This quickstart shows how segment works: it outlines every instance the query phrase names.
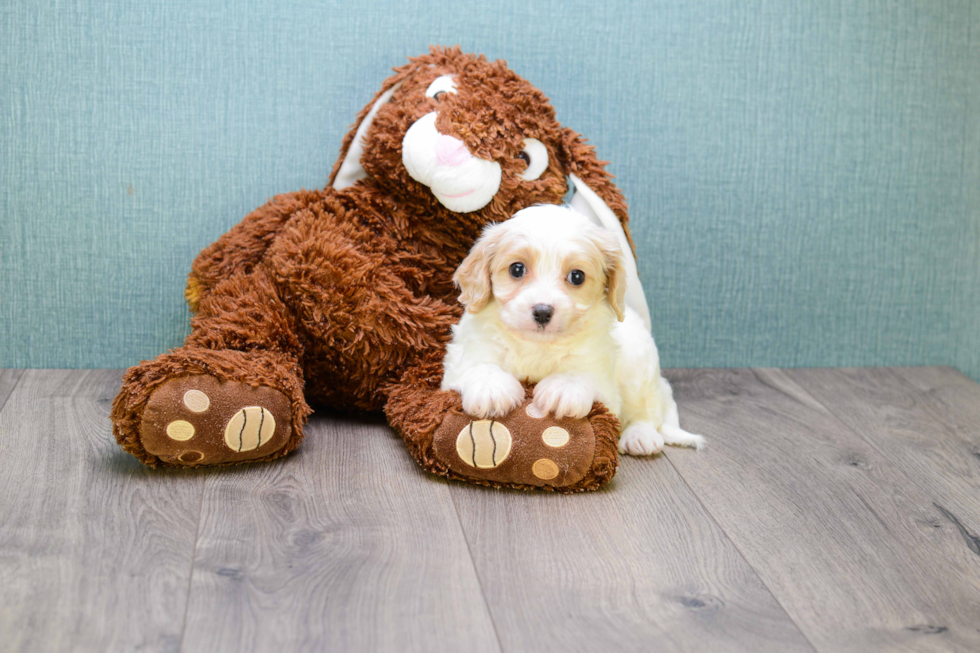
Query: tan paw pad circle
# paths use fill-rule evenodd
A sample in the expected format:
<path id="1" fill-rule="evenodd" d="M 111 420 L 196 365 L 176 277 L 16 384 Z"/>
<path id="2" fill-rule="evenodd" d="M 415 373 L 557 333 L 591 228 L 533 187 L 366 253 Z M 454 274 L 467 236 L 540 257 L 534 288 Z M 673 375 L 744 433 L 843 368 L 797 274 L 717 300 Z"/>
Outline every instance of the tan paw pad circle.
<path id="1" fill-rule="evenodd" d="M 564 446 L 569 442 L 570 436 L 569 431 L 557 426 L 553 426 L 544 430 L 542 434 L 542 440 L 548 447 L 559 448 Z"/>
<path id="2" fill-rule="evenodd" d="M 532 466 L 532 473 L 537 477 L 543 480 L 550 480 L 556 478 L 559 472 L 559 469 L 556 463 L 549 459 L 542 458 L 537 460 Z"/>
<path id="3" fill-rule="evenodd" d="M 263 445 L 271 439 L 275 431 L 275 419 L 270 411 L 260 406 L 249 406 L 241 409 L 234 414 L 226 425 L 224 437 L 226 445 L 235 452 L 251 451 Z"/>
<path id="4" fill-rule="evenodd" d="M 199 390 L 191 389 L 184 393 L 183 398 L 184 405 L 191 411 L 197 413 L 202 413 L 208 410 L 210 403 L 210 399 L 207 394 Z"/>
<path id="5" fill-rule="evenodd" d="M 179 441 L 186 441 L 191 439 L 195 433 L 195 427 L 189 422 L 182 420 L 176 420 L 169 423 L 166 428 L 166 433 L 171 439 Z"/>
<path id="6" fill-rule="evenodd" d="M 540 411 L 533 403 L 529 403 L 525 409 L 527 416 L 533 419 L 541 419 L 547 416 L 547 413 Z"/>
<path id="7" fill-rule="evenodd" d="M 473 467 L 484 469 L 494 468 L 501 464 L 509 455 L 512 443 L 512 438 L 510 432 L 504 425 L 492 420 L 478 420 L 470 423 L 460 431 L 456 443 L 457 454 L 465 463 Z"/>

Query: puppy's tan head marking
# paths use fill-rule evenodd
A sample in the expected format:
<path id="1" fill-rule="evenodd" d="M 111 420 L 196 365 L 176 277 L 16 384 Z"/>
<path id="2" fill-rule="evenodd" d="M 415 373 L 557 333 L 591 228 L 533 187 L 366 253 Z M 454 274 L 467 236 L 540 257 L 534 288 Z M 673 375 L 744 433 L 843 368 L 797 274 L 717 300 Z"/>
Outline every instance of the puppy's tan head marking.
<path id="1" fill-rule="evenodd" d="M 597 231 L 594 236 L 596 244 L 602 254 L 606 281 L 605 288 L 607 299 L 614 311 L 619 321 L 623 321 L 625 317 L 625 307 L 626 279 L 624 269 L 623 253 L 614 236 L 606 231 Z"/>
<path id="2" fill-rule="evenodd" d="M 453 281 L 460 290 L 459 300 L 469 312 L 476 313 L 483 309 L 489 301 L 492 295 L 491 270 L 495 253 L 505 233 L 504 225 L 494 224 L 484 229 L 483 234 L 457 269 L 453 277 Z"/>
<path id="3" fill-rule="evenodd" d="M 499 319 L 512 332 L 536 339 L 552 339 L 577 331 L 585 318 L 604 298 L 618 320 L 624 319 L 625 301 L 625 278 L 622 254 L 616 237 L 567 207 L 551 206 L 536 206 L 519 212 L 510 220 L 487 228 L 457 271 L 453 279 L 461 290 L 460 301 L 473 313 L 479 312 L 495 299 Z"/>

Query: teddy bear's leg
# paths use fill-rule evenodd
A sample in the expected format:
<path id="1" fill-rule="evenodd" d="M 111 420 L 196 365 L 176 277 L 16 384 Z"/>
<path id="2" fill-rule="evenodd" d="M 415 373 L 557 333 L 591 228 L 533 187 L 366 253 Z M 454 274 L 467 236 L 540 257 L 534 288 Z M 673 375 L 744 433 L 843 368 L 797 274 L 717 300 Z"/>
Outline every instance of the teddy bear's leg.
<path id="1" fill-rule="evenodd" d="M 309 411 L 303 395 L 303 376 L 299 363 L 300 345 L 291 316 L 261 269 L 251 274 L 234 277 L 218 284 L 201 306 L 184 346 L 127 370 L 111 413 L 115 434 L 121 446 L 146 464 L 184 466 L 231 464 L 276 458 L 296 448 L 303 437 L 302 424 Z"/>
<path id="2" fill-rule="evenodd" d="M 530 410 L 533 388 L 527 388 L 526 402 L 503 419 L 480 420 L 464 414 L 458 393 L 439 390 L 442 374 L 441 360 L 428 360 L 410 369 L 398 383 L 389 388 L 385 411 L 390 423 L 403 438 L 413 456 L 427 471 L 453 478 L 486 485 L 568 492 L 598 489 L 614 476 L 618 463 L 617 444 L 619 421 L 600 404 L 596 404 L 587 419 L 543 417 Z"/>

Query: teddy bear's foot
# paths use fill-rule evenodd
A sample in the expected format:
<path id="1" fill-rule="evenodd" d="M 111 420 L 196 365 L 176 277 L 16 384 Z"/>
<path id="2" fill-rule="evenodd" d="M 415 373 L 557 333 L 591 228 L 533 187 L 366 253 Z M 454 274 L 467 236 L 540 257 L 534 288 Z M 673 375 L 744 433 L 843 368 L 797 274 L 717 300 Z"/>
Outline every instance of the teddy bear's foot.
<path id="1" fill-rule="evenodd" d="M 250 385 L 233 381 L 222 381 L 205 373 L 170 379 L 155 389 L 147 402 L 139 429 L 142 443 L 146 451 L 169 465 L 188 466 L 240 463 L 270 457 L 286 445 L 291 433 L 290 401 L 284 394 L 270 387 Z"/>
<path id="2" fill-rule="evenodd" d="M 122 448 L 150 466 L 193 466 L 234 464 L 276 458 L 294 450 L 303 438 L 303 422 L 310 411 L 303 397 L 301 372 L 294 360 L 278 352 L 222 350 L 182 347 L 129 369 L 123 377 L 121 389 L 113 404 L 111 415 L 115 437 Z"/>
<path id="3" fill-rule="evenodd" d="M 550 415 L 540 415 L 529 402 L 499 420 L 476 419 L 464 414 L 450 413 L 433 434 L 432 455 L 447 468 L 450 476 L 493 485 L 570 491 L 597 488 L 613 476 L 617 463 L 615 443 L 616 423 L 601 407 L 586 419 L 556 418 Z"/>

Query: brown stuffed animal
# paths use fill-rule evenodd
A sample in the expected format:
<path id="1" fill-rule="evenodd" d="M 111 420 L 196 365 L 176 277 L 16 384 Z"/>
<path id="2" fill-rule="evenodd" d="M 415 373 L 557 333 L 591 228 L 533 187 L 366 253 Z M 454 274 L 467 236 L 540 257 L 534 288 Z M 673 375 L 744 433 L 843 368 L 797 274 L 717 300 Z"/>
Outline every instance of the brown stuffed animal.
<path id="1" fill-rule="evenodd" d="M 473 421 L 463 413 L 458 394 L 439 391 L 443 350 L 462 311 L 451 278 L 483 227 L 536 203 L 561 203 L 568 192 L 570 175 L 576 188 L 573 204 L 616 233 L 629 249 L 626 202 L 581 136 L 559 125 L 547 97 L 504 65 L 452 49 L 435 48 L 396 70 L 358 116 L 325 189 L 281 195 L 247 217 L 198 256 L 189 275 L 186 296 L 193 312 L 192 331 L 183 346 L 128 370 L 111 414 L 119 445 L 148 465 L 191 466 L 231 464 L 274 459 L 299 446 L 310 404 L 347 410 L 384 411 L 419 463 L 428 471 L 481 484 L 569 491 L 598 488 L 615 474 L 618 421 L 597 402 L 587 419 L 531 418 L 523 406 L 499 421 Z M 628 257 L 629 301 L 649 319 L 632 257 Z"/>

